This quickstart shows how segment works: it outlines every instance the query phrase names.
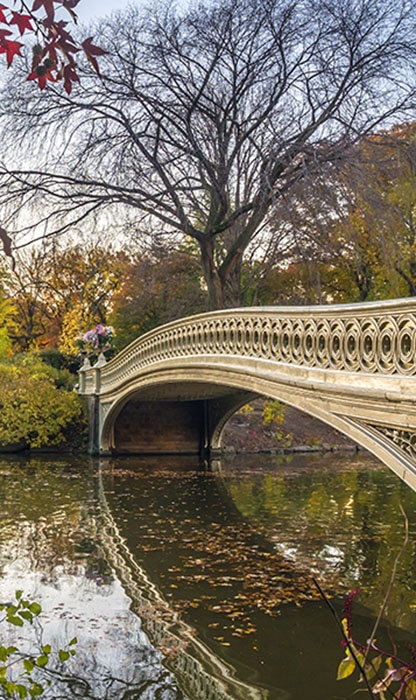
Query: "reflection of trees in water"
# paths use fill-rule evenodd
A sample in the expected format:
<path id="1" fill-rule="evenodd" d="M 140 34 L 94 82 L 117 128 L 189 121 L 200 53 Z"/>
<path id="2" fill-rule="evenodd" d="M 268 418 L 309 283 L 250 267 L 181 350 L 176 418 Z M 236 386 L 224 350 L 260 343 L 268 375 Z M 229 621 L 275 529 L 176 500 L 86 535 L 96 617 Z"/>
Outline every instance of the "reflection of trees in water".
<path id="1" fill-rule="evenodd" d="M 75 472 L 72 466 L 48 466 L 42 463 L 31 461 L 28 468 L 24 466 L 10 474 L 10 468 L 2 473 L 0 464 L 0 499 L 2 503 L 2 516 L 0 524 L 0 543 L 1 561 L 12 562 L 23 569 L 42 570 L 44 582 L 57 582 L 62 574 L 85 576 L 102 585 L 111 581 L 112 576 L 98 545 L 94 520 L 94 490 L 88 472 Z"/>
<path id="2" fill-rule="evenodd" d="M 185 696 L 176 686 L 169 671 L 161 665 L 159 656 L 148 644 L 146 639 L 130 639 L 129 643 L 134 655 L 130 660 L 116 658 L 124 663 L 119 669 L 115 666 L 110 670 L 107 664 L 100 663 L 96 656 L 86 656 L 83 649 L 75 653 L 73 660 L 65 663 L 60 662 L 58 656 L 59 643 L 49 637 L 45 639 L 44 630 L 35 624 L 20 631 L 18 638 L 11 632 L 10 636 L 14 644 L 18 644 L 18 654 L 11 657 L 13 664 L 7 675 L 7 679 L 26 685 L 24 670 L 23 659 L 42 655 L 42 644 L 52 642 L 49 663 L 41 669 L 35 666 L 31 674 L 32 680 L 43 688 L 42 697 L 46 700 L 69 700 L 82 697 L 94 700 L 125 700 L 144 699 L 184 700 Z M 0 686 L 0 698 L 6 698 Z M 20 653 L 22 661 L 16 660 Z"/>
<path id="3" fill-rule="evenodd" d="M 147 649 L 145 653 L 135 655 L 134 664 L 134 673 L 126 674 L 131 676 L 130 680 L 125 678 L 103 673 L 103 669 L 99 665 L 78 660 L 74 666 L 73 674 L 64 671 L 47 674 L 52 683 L 49 688 L 45 687 L 42 697 L 46 700 L 69 700 L 73 698 L 87 698 L 93 700 L 151 700 L 159 698 L 166 700 L 183 700 L 185 697 L 172 681 L 172 674 L 158 662 L 155 663 L 153 650 Z M 120 676 L 126 675 L 121 671 Z"/>
<path id="4" fill-rule="evenodd" d="M 86 466 L 48 460 L 26 461 L 0 460 L 0 498 L 2 502 L 0 517 L 0 564 L 2 596 L 12 599 L 15 588 L 19 588 L 42 604 L 43 640 L 58 649 L 75 636 L 79 639 L 75 658 L 65 665 L 65 680 L 55 674 L 53 687 L 41 696 L 52 699 L 78 697 L 118 700 L 154 698 L 159 696 L 171 700 L 183 698 L 172 676 L 161 663 L 161 655 L 151 646 L 138 618 L 129 609 L 129 601 L 107 562 L 100 544 L 97 521 L 96 474 Z M 29 630 L 17 628 L 6 631 L 19 643 L 33 643 Z"/>
<path id="5" fill-rule="evenodd" d="M 401 559 L 387 613 L 391 623 L 412 629 L 414 625 L 414 613 L 409 606 L 416 590 L 416 549 L 416 494 L 385 467 L 360 459 L 355 469 L 344 456 L 345 467 L 302 470 L 281 467 L 267 472 L 259 471 L 246 479 L 233 470 L 225 475 L 225 482 L 238 508 L 248 520 L 274 542 L 276 547 L 301 566 L 307 564 L 321 572 L 324 581 L 336 572 L 339 580 L 339 591 L 360 586 L 360 601 L 377 611 L 390 581 L 393 560 L 404 540 L 404 524 L 400 509 L 401 503 L 409 519 L 411 539 Z"/>
<path id="6" fill-rule="evenodd" d="M 103 462 L 103 488 L 110 512 L 126 548 L 130 553 L 130 563 L 136 563 L 144 570 L 178 616 L 196 630 L 197 638 L 214 656 L 235 669 L 235 678 L 268 698 L 268 687 L 275 698 L 302 697 L 333 697 L 338 693 L 334 670 L 339 662 L 338 637 L 321 605 L 309 571 L 285 560 L 247 518 L 243 518 L 225 490 L 221 478 L 212 473 L 197 472 L 190 464 L 188 469 L 172 458 L 153 460 L 126 458 Z M 316 642 L 319 638 L 321 673 L 316 675 Z M 305 603 L 300 611 L 299 601 Z"/>

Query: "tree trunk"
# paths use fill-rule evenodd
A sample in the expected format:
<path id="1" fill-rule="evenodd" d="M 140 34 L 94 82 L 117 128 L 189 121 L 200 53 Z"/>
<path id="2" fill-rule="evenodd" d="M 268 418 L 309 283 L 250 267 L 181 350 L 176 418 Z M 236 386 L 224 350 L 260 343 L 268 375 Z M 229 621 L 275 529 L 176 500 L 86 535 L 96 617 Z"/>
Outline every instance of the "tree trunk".
<path id="1" fill-rule="evenodd" d="M 407 283 L 409 296 L 413 297 L 416 296 L 416 286 L 414 280 L 415 278 L 414 276 L 415 268 L 414 264 L 412 270 L 412 263 L 410 263 L 410 274 L 407 274 L 399 265 L 395 264 L 395 269 L 402 278 Z"/>
<path id="2" fill-rule="evenodd" d="M 215 263 L 214 248 L 214 238 L 206 236 L 199 241 L 202 267 L 205 281 L 207 286 L 208 296 L 208 310 L 216 310 L 224 308 L 224 291 L 222 281 L 220 277 Z"/>

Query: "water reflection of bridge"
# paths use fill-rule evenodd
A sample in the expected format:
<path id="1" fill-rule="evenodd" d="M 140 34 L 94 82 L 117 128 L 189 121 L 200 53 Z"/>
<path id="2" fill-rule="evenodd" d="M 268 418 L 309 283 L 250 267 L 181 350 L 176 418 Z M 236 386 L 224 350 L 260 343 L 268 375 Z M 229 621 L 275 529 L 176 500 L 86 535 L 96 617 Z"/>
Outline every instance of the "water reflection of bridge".
<path id="1" fill-rule="evenodd" d="M 240 681 L 234 677 L 234 669 L 218 657 L 195 636 L 195 632 L 178 615 L 169 605 L 142 567 L 137 563 L 121 535 L 107 503 L 100 471 L 98 481 L 99 509 L 99 539 L 107 560 L 121 582 L 126 593 L 132 601 L 132 608 L 142 621 L 151 641 L 164 654 L 166 665 L 175 675 L 185 693 L 194 700 L 267 700 L 268 691 Z M 282 690 L 282 700 L 286 699 L 286 694 Z"/>
<path id="2" fill-rule="evenodd" d="M 371 303 L 321 307 L 257 308 L 224 311 L 192 317 L 168 324 L 139 338 L 107 364 L 99 362 L 93 367 L 84 367 L 80 374 L 80 394 L 86 397 L 90 411 L 91 451 L 103 453 L 184 453 L 211 452 L 220 447 L 223 428 L 233 411 L 259 394 L 278 399 L 310 414 L 333 426 L 373 453 L 416 490 L 416 300 L 406 299 Z"/>

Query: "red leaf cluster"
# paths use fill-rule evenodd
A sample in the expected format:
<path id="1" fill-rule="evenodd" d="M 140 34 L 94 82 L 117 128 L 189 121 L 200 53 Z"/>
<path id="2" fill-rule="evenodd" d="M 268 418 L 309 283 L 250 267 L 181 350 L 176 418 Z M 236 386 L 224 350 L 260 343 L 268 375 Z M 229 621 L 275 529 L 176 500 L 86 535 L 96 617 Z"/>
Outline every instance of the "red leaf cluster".
<path id="1" fill-rule="evenodd" d="M 33 33 L 36 38 L 36 43 L 33 48 L 32 65 L 27 80 L 36 81 L 40 89 L 44 89 L 48 81 L 55 82 L 62 80 L 65 91 L 70 94 L 74 82 L 80 82 L 75 57 L 78 52 L 82 50 L 98 75 L 99 69 L 97 57 L 103 55 L 105 51 L 92 43 L 92 37 L 87 38 L 79 46 L 68 29 L 68 22 L 57 18 L 56 13 L 58 9 L 63 8 L 69 13 L 73 21 L 78 21 L 74 9 L 80 0 L 34 0 L 30 10 L 25 6 L 25 12 L 17 12 L 4 4 L 0 3 L 0 54 L 4 53 L 9 67 L 16 56 L 21 56 L 21 49 L 24 45 L 17 39 L 26 33 Z"/>

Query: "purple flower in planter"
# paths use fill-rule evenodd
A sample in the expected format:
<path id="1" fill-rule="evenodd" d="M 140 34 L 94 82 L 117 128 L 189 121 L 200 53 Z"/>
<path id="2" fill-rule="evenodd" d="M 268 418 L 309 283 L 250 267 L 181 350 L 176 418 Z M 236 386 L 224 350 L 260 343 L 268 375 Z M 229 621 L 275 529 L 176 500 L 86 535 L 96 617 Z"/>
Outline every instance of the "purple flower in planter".
<path id="1" fill-rule="evenodd" d="M 88 331 L 78 336 L 77 343 L 80 350 L 89 354 L 96 354 L 101 352 L 105 352 L 111 348 L 114 331 L 111 326 L 105 326 L 102 324 L 98 324 L 95 328 Z"/>

